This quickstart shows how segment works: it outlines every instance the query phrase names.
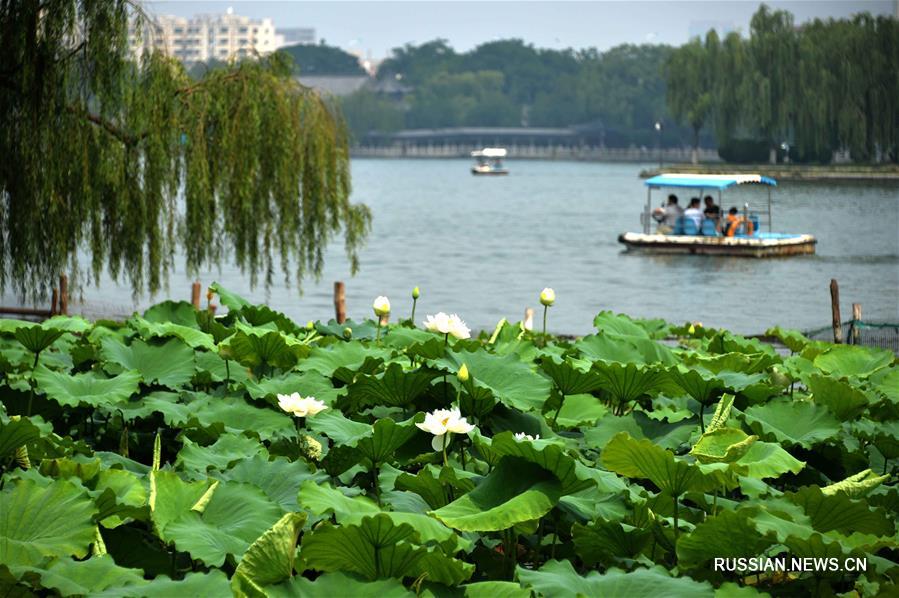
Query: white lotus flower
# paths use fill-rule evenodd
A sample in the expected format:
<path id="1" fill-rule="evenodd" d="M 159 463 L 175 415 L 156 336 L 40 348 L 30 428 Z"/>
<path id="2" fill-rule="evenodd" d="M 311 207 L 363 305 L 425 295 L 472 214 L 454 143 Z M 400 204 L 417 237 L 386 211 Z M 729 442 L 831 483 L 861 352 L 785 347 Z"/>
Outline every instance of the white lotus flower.
<path id="1" fill-rule="evenodd" d="M 449 315 L 449 324 L 450 328 L 449 333 L 457 339 L 466 339 L 470 338 L 470 330 L 462 319 L 455 314 Z"/>
<path id="2" fill-rule="evenodd" d="M 443 312 L 441 312 L 433 316 L 429 314 L 423 324 L 428 331 L 437 332 L 443 334 L 448 334 L 450 331 L 450 316 Z"/>
<path id="3" fill-rule="evenodd" d="M 283 394 L 277 394 L 279 406 L 285 412 L 290 413 L 297 417 L 302 417 L 313 416 L 322 411 L 328 408 L 323 401 L 318 400 L 311 396 L 303 398 L 299 393 L 295 392 L 289 395 Z"/>
<path id="4" fill-rule="evenodd" d="M 516 441 L 522 441 L 526 440 L 531 441 L 539 440 L 540 436 L 538 435 L 529 435 L 523 432 L 513 434 Z"/>
<path id="5" fill-rule="evenodd" d="M 556 298 L 554 290 L 551 288 L 544 288 L 540 295 L 540 303 L 546 307 L 552 306 Z"/>
<path id="6" fill-rule="evenodd" d="M 390 311 L 390 304 L 389 299 L 385 296 L 379 296 L 374 300 L 373 305 L 373 309 L 376 315 L 380 317 L 384 316 L 389 315 Z"/>
<path id="7" fill-rule="evenodd" d="M 449 445 L 452 433 L 466 434 L 476 427 L 467 422 L 466 418 L 461 416 L 461 413 L 457 407 L 449 410 L 441 409 L 436 410 L 430 413 L 426 414 L 424 422 L 415 424 L 418 428 L 434 435 L 432 442 L 432 446 L 435 451 L 440 451 Z"/>

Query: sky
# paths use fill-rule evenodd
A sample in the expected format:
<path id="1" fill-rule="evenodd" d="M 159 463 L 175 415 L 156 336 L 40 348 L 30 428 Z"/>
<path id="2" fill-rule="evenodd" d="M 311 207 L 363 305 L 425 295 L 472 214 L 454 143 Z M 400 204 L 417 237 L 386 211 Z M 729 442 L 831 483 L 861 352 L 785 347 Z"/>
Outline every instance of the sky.
<path id="1" fill-rule="evenodd" d="M 438 38 L 446 39 L 458 51 L 467 51 L 481 43 L 498 39 L 519 38 L 540 47 L 560 49 L 593 47 L 604 50 L 623 43 L 660 43 L 680 45 L 696 34 L 712 28 L 748 32 L 750 19 L 760 3 L 741 1 L 537 1 L 391 1 L 329 1 L 269 0 L 247 1 L 145 0 L 144 5 L 153 13 L 189 17 L 199 13 L 222 13 L 232 6 L 235 14 L 272 19 L 277 28 L 314 27 L 317 37 L 333 45 L 376 59 L 389 56 L 391 49 L 408 43 L 419 44 Z M 896 0 L 860 1 L 808 1 L 768 2 L 770 7 L 791 11 L 797 23 L 816 18 L 843 18 L 864 10 L 876 14 L 895 14 Z"/>

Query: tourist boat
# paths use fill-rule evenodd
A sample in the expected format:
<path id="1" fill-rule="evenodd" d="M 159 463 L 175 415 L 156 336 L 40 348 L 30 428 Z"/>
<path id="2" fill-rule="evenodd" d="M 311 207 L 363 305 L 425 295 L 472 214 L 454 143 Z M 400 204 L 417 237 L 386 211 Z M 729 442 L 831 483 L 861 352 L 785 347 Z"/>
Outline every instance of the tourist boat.
<path id="1" fill-rule="evenodd" d="M 687 174 L 661 174 L 646 180 L 647 198 L 641 218 L 643 232 L 627 232 L 620 235 L 618 240 L 630 251 L 667 254 L 698 254 L 755 257 L 773 257 L 815 253 L 816 238 L 809 234 L 772 232 L 771 191 L 777 184 L 774 179 L 756 174 L 709 175 Z M 681 217 L 674 229 L 666 233 L 650 231 L 655 216 L 652 207 L 653 190 L 666 189 L 679 196 L 681 206 L 685 207 L 690 195 L 703 197 L 717 191 L 717 200 L 722 220 L 728 213 L 721 201 L 722 191 L 736 185 L 763 185 L 767 187 L 767 204 L 760 209 L 745 203 L 738 211 L 739 223 L 733 236 L 724 236 L 712 220 L 704 220 L 698 229 L 692 220 Z M 690 191 L 685 198 L 683 191 Z M 664 192 L 663 200 L 669 194 Z M 767 231 L 762 231 L 763 224 Z"/>
<path id="2" fill-rule="evenodd" d="M 484 148 L 484 149 L 471 152 L 471 157 L 475 159 L 475 163 L 470 170 L 473 175 L 509 175 L 509 170 L 503 167 L 502 160 L 507 154 L 506 148 Z"/>

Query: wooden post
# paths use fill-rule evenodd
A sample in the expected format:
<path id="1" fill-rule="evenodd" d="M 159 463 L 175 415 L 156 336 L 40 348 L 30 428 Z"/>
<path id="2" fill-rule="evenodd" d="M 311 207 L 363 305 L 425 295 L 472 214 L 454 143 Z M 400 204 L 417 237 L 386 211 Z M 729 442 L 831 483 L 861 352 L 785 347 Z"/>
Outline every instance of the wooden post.
<path id="1" fill-rule="evenodd" d="M 58 288 L 53 288 L 52 292 L 51 303 L 51 310 L 50 312 L 51 316 L 58 314 L 59 292 Z"/>
<path id="2" fill-rule="evenodd" d="M 842 327 L 840 314 L 839 297 L 839 289 L 837 279 L 831 279 L 830 287 L 832 314 L 832 322 L 834 343 L 841 344 L 843 341 Z"/>
<path id="3" fill-rule="evenodd" d="M 344 282 L 338 281 L 334 283 L 334 303 L 336 320 L 338 324 L 343 324 L 346 319 L 345 290 Z"/>
<path id="4" fill-rule="evenodd" d="M 861 304 L 857 303 L 852 303 L 852 313 L 851 334 L 852 344 L 859 345 L 860 335 L 859 328 L 857 324 L 862 319 L 862 313 Z"/>
<path id="5" fill-rule="evenodd" d="M 201 284 L 198 280 L 192 283 L 191 294 L 191 302 L 196 310 L 200 310 L 201 292 Z"/>
<path id="6" fill-rule="evenodd" d="M 63 315 L 68 315 L 68 280 L 66 274 L 61 274 L 59 278 L 59 313 Z"/>

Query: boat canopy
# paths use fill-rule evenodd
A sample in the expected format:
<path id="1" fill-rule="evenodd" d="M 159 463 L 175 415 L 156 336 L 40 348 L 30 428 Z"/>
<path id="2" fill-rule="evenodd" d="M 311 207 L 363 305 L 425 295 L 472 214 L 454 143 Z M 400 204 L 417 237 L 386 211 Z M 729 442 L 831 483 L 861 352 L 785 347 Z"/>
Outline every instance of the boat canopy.
<path id="1" fill-rule="evenodd" d="M 716 174 L 712 175 L 694 174 L 661 174 L 645 180 L 645 185 L 651 188 L 675 187 L 724 189 L 734 185 L 749 184 L 762 184 L 772 186 L 778 185 L 774 179 L 756 174 Z"/>
<path id="2" fill-rule="evenodd" d="M 484 149 L 471 152 L 471 156 L 476 158 L 478 157 L 497 158 L 501 158 L 507 156 L 507 150 L 504 148 L 484 148 Z"/>

